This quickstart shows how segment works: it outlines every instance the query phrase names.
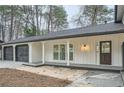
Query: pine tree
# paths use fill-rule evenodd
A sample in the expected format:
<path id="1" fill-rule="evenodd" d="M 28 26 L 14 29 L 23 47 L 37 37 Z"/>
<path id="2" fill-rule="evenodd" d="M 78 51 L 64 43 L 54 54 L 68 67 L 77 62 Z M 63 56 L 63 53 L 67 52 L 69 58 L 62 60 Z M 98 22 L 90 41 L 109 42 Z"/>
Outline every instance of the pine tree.
<path id="1" fill-rule="evenodd" d="M 113 14 L 114 16 L 113 11 L 113 9 L 106 7 L 108 6 L 102 5 L 87 5 L 85 6 L 81 6 L 79 16 L 78 14 L 77 18 L 74 19 L 74 22 L 78 25 L 84 26 L 91 25 L 102 24 L 106 22 L 109 22 L 113 20 Z"/>

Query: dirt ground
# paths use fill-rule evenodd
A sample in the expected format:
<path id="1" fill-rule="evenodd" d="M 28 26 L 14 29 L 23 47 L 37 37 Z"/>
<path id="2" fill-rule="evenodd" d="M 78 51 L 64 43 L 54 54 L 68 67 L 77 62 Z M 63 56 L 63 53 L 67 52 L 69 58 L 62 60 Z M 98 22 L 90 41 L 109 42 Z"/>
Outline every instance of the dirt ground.
<path id="1" fill-rule="evenodd" d="M 41 75 L 29 72 L 19 70 L 13 69 L 4 68 L 0 68 L 0 87 L 62 87 L 67 85 L 71 83 L 71 81 L 67 80 L 60 79 L 47 76 L 43 75 Z"/>
<path id="2" fill-rule="evenodd" d="M 35 73 L 42 75 L 44 75 L 57 78 L 66 80 L 73 81 L 80 77 L 88 72 L 88 70 L 73 69 L 71 68 L 58 67 L 54 66 L 48 66 L 34 67 L 25 66 L 21 67 L 15 69 L 22 70 Z"/>

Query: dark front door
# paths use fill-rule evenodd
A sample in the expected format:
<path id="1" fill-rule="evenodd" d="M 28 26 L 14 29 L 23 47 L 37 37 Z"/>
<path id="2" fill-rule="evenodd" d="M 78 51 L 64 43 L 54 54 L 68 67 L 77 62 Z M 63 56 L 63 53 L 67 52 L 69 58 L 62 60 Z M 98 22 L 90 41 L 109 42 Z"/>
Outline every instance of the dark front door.
<path id="1" fill-rule="evenodd" d="M 112 53 L 111 48 L 111 41 L 101 41 L 100 44 L 100 64 L 111 65 L 111 51 Z"/>
<path id="2" fill-rule="evenodd" d="M 11 46 L 6 46 L 8 47 L 4 47 L 4 60 L 8 60 L 12 61 L 13 59 L 13 47 Z"/>
<path id="3" fill-rule="evenodd" d="M 16 61 L 24 62 L 28 62 L 29 60 L 29 50 L 28 45 L 17 45 L 16 48 Z"/>

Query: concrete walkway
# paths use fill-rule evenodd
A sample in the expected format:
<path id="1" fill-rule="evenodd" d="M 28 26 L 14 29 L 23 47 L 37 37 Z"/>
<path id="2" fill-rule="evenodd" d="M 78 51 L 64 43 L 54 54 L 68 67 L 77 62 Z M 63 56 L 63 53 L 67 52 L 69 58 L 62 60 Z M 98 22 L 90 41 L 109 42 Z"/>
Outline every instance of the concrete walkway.
<path id="1" fill-rule="evenodd" d="M 88 72 L 88 70 L 84 70 L 74 69 L 61 67 L 51 66 L 47 66 L 33 67 L 26 66 L 22 67 L 18 67 L 15 69 L 22 70 L 35 73 L 42 75 L 53 77 L 66 80 L 75 81 L 75 80 Z"/>
<path id="2" fill-rule="evenodd" d="M 90 87 L 123 87 L 122 79 L 121 78 L 120 73 L 113 72 L 103 71 L 93 70 L 89 70 L 87 74 L 83 75 L 72 83 L 73 84 L 71 84 L 66 87 L 85 87 L 83 86 Z"/>

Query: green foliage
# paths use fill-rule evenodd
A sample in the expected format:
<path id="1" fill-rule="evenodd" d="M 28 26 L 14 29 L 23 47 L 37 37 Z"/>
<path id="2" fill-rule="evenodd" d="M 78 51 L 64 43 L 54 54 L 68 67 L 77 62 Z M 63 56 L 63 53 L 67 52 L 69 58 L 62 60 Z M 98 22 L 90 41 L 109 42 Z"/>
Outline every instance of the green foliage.
<path id="1" fill-rule="evenodd" d="M 67 19 L 67 15 L 65 9 L 64 10 L 63 6 L 57 6 L 41 5 L 35 6 L 37 5 L 0 5 L 0 24 L 2 24 L 2 28 L 1 26 L 0 31 L 3 33 L 1 34 L 0 32 L 0 36 L 1 36 L 3 40 L 7 40 L 7 41 L 23 37 L 23 36 L 27 36 L 42 35 L 46 34 L 50 31 L 52 32 L 56 31 L 61 30 L 67 27 L 68 25 Z M 50 7 L 52 7 L 52 11 L 51 12 L 49 11 Z M 6 33 L 7 35 L 4 34 Z"/>
<path id="2" fill-rule="evenodd" d="M 64 6 L 49 6 L 48 5 L 47 10 L 44 14 L 44 16 L 47 21 L 48 23 L 49 21 L 48 26 L 49 24 L 49 28 L 46 29 L 49 29 L 51 31 L 55 31 L 62 30 L 62 29 L 67 27 L 68 25 L 67 18 L 67 14 L 64 8 L 62 7 Z M 50 9 L 51 7 L 51 11 Z"/>
<path id="3" fill-rule="evenodd" d="M 78 14 L 77 18 L 74 19 L 74 22 L 76 22 L 76 24 L 84 26 L 90 25 L 101 24 L 105 23 L 105 21 L 109 22 L 113 20 L 114 16 L 114 14 L 113 9 L 106 7 L 108 6 L 102 5 L 88 5 L 84 6 L 81 6 L 79 16 Z"/>
<path id="4" fill-rule="evenodd" d="M 54 28 L 60 28 L 58 29 L 66 28 L 68 24 L 67 20 L 67 16 L 66 12 L 62 6 L 55 6 L 54 8 L 53 15 L 54 19 L 53 17 L 53 23 L 55 23 Z"/>
<path id="5" fill-rule="evenodd" d="M 24 35 L 27 37 L 31 36 L 35 36 L 36 34 L 36 27 L 34 25 L 33 27 L 29 27 L 24 30 Z"/>

